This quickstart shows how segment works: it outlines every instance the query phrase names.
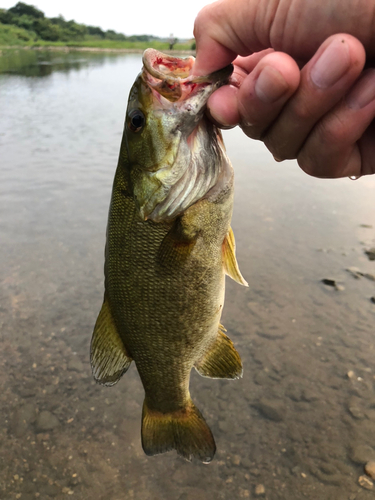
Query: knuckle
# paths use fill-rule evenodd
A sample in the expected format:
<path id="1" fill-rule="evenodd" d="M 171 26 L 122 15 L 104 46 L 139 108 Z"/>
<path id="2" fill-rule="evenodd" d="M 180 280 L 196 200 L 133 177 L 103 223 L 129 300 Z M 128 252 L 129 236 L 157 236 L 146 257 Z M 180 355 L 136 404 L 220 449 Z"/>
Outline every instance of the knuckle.
<path id="1" fill-rule="evenodd" d="M 349 138 L 348 135 L 348 124 L 338 113 L 332 112 L 329 117 L 329 119 L 324 119 L 319 122 L 318 123 L 315 128 L 315 131 L 319 139 L 319 141 L 323 148 L 335 149 L 342 144 L 346 144 Z"/>
<path id="2" fill-rule="evenodd" d="M 262 140 L 262 130 L 259 126 L 255 124 L 247 123 L 246 124 L 242 123 L 240 127 L 245 134 L 252 139 L 258 140 Z"/>
<path id="3" fill-rule="evenodd" d="M 297 150 L 293 146 L 288 138 L 283 138 L 281 134 L 277 135 L 272 133 L 265 135 L 261 138 L 267 148 L 278 161 L 283 161 L 289 159 L 295 159 L 297 154 Z"/>
<path id="4" fill-rule="evenodd" d="M 292 119 L 299 123 L 303 124 L 301 123 L 311 122 L 313 115 L 314 117 L 314 112 L 311 108 L 311 107 L 306 105 L 306 102 L 299 102 L 298 106 L 293 106 L 293 109 L 290 110 L 291 118 Z"/>

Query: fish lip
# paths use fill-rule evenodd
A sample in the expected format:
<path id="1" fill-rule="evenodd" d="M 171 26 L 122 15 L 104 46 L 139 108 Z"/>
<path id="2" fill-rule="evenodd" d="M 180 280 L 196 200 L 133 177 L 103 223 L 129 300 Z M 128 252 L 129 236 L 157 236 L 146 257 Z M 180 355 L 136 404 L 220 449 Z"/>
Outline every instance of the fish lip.
<path id="1" fill-rule="evenodd" d="M 233 70 L 233 65 L 231 64 L 223 68 L 208 75 L 198 76 L 191 75 L 195 59 L 192 55 L 187 58 L 179 58 L 168 55 L 154 49 L 148 48 L 143 55 L 143 71 L 142 76 L 146 84 L 156 91 L 171 102 L 184 101 L 196 94 L 203 88 L 207 86 L 211 86 L 215 90 L 228 82 Z"/>

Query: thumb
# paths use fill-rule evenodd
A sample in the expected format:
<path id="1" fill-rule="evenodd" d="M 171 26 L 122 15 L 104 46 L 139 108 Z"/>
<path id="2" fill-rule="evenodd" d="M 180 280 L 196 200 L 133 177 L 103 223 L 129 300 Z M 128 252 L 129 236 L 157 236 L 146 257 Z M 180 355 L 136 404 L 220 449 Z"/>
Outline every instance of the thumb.
<path id="1" fill-rule="evenodd" d="M 195 75 L 209 74 L 230 64 L 238 55 L 247 56 L 270 46 L 267 35 L 262 43 L 259 39 L 254 27 L 257 21 L 257 9 L 258 1 L 228 0 L 220 0 L 206 6 L 199 12 L 194 24 L 194 35 L 196 40 L 197 50 L 196 60 L 193 71 Z M 275 11 L 279 0 L 275 0 L 268 3 L 274 5 Z M 272 19 L 271 8 L 268 13 L 271 24 Z M 267 21 L 263 18 L 263 27 Z"/>

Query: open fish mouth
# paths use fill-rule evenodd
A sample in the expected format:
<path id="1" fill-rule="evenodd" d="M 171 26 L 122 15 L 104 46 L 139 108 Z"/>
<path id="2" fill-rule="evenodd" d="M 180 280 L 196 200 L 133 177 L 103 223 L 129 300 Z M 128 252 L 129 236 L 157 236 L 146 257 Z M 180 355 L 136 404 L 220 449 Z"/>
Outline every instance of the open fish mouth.
<path id="1" fill-rule="evenodd" d="M 153 144 L 155 150 L 164 150 L 166 154 L 154 155 L 156 162 L 145 169 L 134 187 L 135 198 L 141 217 L 155 222 L 170 221 L 184 212 L 187 208 L 206 195 L 218 180 L 223 169 L 229 162 L 226 155 L 220 132 L 204 115 L 207 100 L 214 91 L 227 82 L 233 70 L 231 65 L 207 76 L 190 76 L 195 61 L 194 57 L 180 58 L 170 56 L 153 49 L 147 49 L 143 56 L 143 70 L 140 77 L 152 95 L 152 118 L 149 118 L 149 126 L 159 130 L 158 140 L 163 139 L 164 148 L 160 148 L 156 140 Z"/>
<path id="2" fill-rule="evenodd" d="M 222 69 L 207 76 L 191 76 L 191 72 L 194 64 L 195 58 L 191 56 L 187 58 L 179 58 L 170 56 L 162 53 L 154 49 L 147 49 L 143 55 L 144 75 L 149 86 L 171 102 L 182 101 L 194 94 L 209 84 L 214 84 L 214 88 L 211 93 L 219 87 L 226 83 L 231 75 L 234 67 L 230 65 Z"/>

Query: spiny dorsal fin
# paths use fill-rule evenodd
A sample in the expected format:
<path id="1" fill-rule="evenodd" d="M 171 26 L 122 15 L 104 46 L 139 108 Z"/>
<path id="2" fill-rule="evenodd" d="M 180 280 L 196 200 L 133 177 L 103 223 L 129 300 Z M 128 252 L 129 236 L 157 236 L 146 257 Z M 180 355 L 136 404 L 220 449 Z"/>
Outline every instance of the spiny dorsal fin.
<path id="1" fill-rule="evenodd" d="M 190 400 L 185 407 L 177 411 L 166 413 L 159 412 L 149 408 L 145 399 L 143 407 L 142 420 L 142 445 L 144 450 L 147 455 L 151 456 L 166 452 L 170 450 L 175 449 L 180 456 L 190 461 L 194 458 L 206 463 L 210 462 L 215 454 L 216 448 L 215 442 L 212 433 L 200 412 Z"/>
<path id="2" fill-rule="evenodd" d="M 233 232 L 231 227 L 229 230 L 224 240 L 222 245 L 223 263 L 226 274 L 241 285 L 248 286 L 248 284 L 242 275 L 239 269 L 235 254 L 235 241 Z"/>
<path id="3" fill-rule="evenodd" d="M 194 365 L 199 374 L 205 377 L 214 378 L 219 378 L 232 379 L 241 378 L 243 370 L 242 367 L 241 359 L 232 342 L 228 336 L 224 334 L 225 329 L 221 324 L 219 327 L 217 339 L 213 346 L 209 349 L 201 360 Z"/>
<path id="4" fill-rule="evenodd" d="M 131 363 L 132 359 L 127 353 L 122 341 L 117 331 L 107 300 L 105 299 L 95 325 L 91 343 L 91 365 L 94 378 L 98 383 L 109 386 L 114 385 L 128 369 Z"/>

